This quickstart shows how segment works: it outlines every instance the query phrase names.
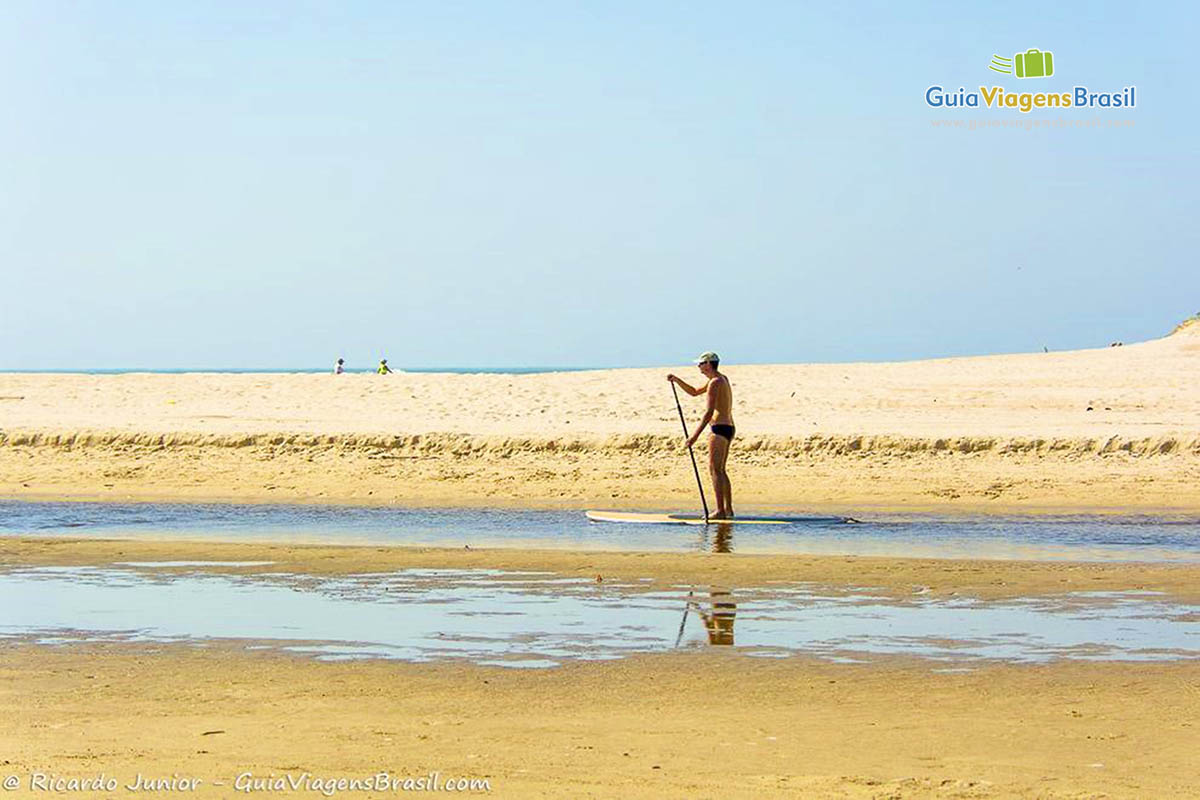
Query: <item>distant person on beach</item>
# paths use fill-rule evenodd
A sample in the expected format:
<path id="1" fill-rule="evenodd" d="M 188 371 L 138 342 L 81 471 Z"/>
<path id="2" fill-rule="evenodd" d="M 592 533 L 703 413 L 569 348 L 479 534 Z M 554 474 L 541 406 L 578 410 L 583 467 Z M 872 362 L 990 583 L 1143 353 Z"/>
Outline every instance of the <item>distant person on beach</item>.
<path id="1" fill-rule="evenodd" d="M 709 439 L 709 461 L 710 473 L 717 502 L 717 510 L 710 519 L 733 519 L 732 493 L 731 484 L 726 471 L 726 464 L 735 429 L 732 413 L 732 390 L 728 378 L 718 371 L 719 355 L 710 351 L 702 354 L 695 362 L 707 381 L 703 387 L 694 387 L 672 374 L 667 375 L 668 381 L 677 385 L 691 396 L 707 395 L 707 409 L 695 431 L 686 442 L 690 448 L 703 433 L 705 428 L 711 423 L 711 433 Z"/>
<path id="2" fill-rule="evenodd" d="M 392 374 L 393 371 L 388 367 L 386 359 L 381 359 L 378 366 L 377 370 L 377 374 L 381 375 Z"/>
<path id="3" fill-rule="evenodd" d="M 345 370 L 344 369 L 344 358 L 338 358 L 336 362 L 334 370 L 334 374 L 343 374 Z"/>

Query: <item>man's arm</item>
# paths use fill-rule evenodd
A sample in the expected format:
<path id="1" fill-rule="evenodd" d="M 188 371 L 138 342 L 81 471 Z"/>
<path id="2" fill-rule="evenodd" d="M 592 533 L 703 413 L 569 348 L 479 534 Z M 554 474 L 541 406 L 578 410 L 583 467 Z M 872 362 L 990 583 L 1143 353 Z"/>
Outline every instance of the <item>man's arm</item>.
<path id="1" fill-rule="evenodd" d="M 668 374 L 668 381 L 677 385 L 690 395 L 694 397 L 704 393 L 707 387 L 694 387 L 672 374 Z"/>

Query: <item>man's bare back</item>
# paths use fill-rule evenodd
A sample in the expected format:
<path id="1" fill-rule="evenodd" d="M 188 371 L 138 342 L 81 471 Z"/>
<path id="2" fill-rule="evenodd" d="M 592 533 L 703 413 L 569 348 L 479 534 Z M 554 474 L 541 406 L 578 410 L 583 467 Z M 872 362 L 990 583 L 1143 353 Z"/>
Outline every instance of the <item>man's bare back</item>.
<path id="1" fill-rule="evenodd" d="M 713 412 L 711 423 L 720 424 L 734 425 L 732 410 L 733 397 L 731 385 L 727 377 L 718 372 L 715 376 L 710 379 L 705 389 L 706 393 L 711 397 Z"/>

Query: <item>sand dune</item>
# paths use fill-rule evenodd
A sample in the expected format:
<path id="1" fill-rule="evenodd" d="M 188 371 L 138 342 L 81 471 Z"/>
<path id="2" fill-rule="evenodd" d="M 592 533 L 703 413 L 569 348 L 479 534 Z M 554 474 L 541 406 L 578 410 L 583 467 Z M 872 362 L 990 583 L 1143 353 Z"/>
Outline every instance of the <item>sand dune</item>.
<path id="1" fill-rule="evenodd" d="M 663 368 L 531 375 L 398 374 L 394 375 L 229 374 L 131 375 L 0 374 L 0 491 L 11 496 L 100 494 L 172 497 L 254 497 L 424 502 L 579 502 L 608 499 L 636 505 L 690 497 L 690 475 L 681 471 L 678 422 Z M 738 432 L 732 471 L 743 499 L 760 504 L 1004 505 L 1200 507 L 1200 395 L 1193 384 L 1200 365 L 1200 325 L 1187 325 L 1169 337 L 1139 344 L 1091 350 L 868 364 L 727 365 L 735 389 Z M 694 421 L 702 409 L 696 399 L 686 408 Z M 687 366 L 670 368 L 689 379 L 694 370 Z"/>

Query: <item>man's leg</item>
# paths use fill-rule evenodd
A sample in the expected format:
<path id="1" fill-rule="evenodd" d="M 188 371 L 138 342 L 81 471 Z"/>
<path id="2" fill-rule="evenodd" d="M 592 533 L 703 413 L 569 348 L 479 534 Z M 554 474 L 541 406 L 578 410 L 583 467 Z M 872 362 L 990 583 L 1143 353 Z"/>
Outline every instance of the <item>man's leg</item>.
<path id="1" fill-rule="evenodd" d="M 727 517 L 732 518 L 734 514 L 732 502 L 732 491 L 731 482 L 728 476 L 726 465 L 732 441 L 719 436 L 723 441 L 725 446 L 721 449 L 718 466 L 722 480 L 723 504 Z"/>
<path id="2" fill-rule="evenodd" d="M 711 434 L 709 444 L 709 464 L 712 483 L 717 505 L 716 518 L 726 518 L 732 515 L 732 509 L 726 504 L 729 496 L 728 482 L 724 468 L 728 453 L 729 440 L 722 436 Z"/>

